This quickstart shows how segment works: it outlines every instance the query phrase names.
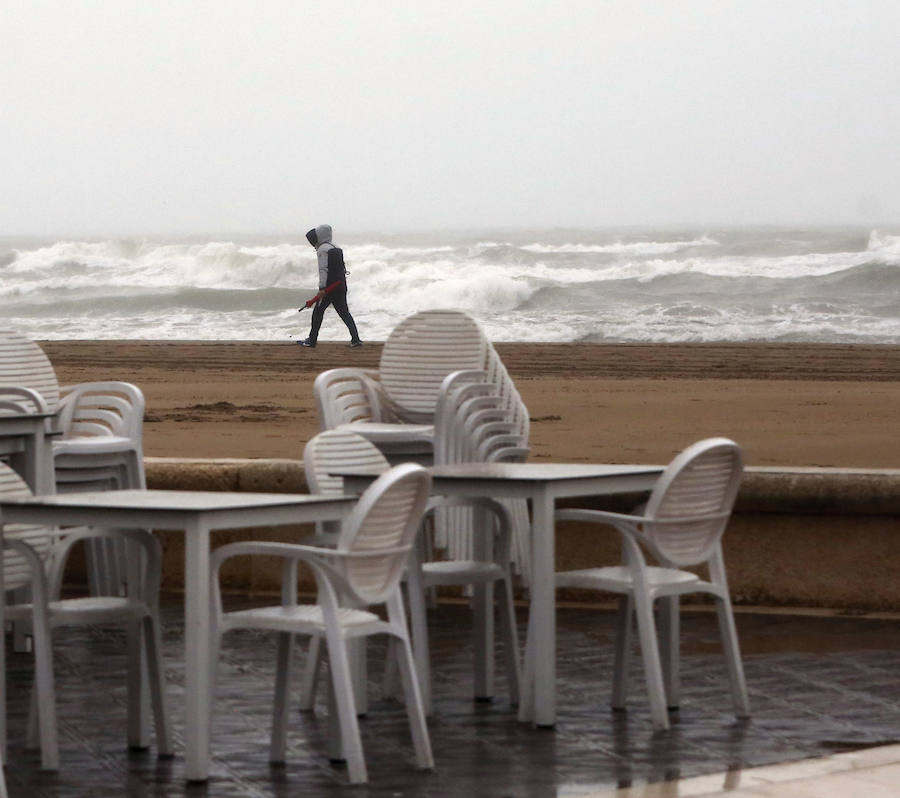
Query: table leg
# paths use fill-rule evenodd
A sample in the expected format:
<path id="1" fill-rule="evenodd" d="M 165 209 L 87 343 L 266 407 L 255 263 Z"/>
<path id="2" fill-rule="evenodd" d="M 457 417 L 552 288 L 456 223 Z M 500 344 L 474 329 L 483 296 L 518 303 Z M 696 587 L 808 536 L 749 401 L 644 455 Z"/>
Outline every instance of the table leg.
<path id="1" fill-rule="evenodd" d="M 555 578 L 554 499 L 547 487 L 542 487 L 532 495 L 532 579 L 529 625 L 529 647 L 532 653 L 531 671 L 533 675 L 533 685 L 526 684 L 524 688 L 533 690 L 532 701 L 523 700 L 518 719 L 525 721 L 532 720 L 537 726 L 552 727 L 556 722 L 555 707 L 556 656 Z"/>
<path id="2" fill-rule="evenodd" d="M 132 619 L 128 623 L 128 676 L 127 680 L 128 732 L 128 743 L 130 748 L 143 749 L 149 747 L 151 726 L 150 717 L 150 692 L 143 618 Z M 145 571 L 146 556 L 139 544 L 125 540 L 127 569 L 127 589 L 129 597 L 140 600 L 141 596 L 142 578 Z M 105 542 L 113 539 L 100 539 Z"/>
<path id="3" fill-rule="evenodd" d="M 362 716 L 368 712 L 368 676 L 367 639 L 365 637 L 348 641 L 347 649 L 352 681 L 354 689 L 354 696 L 357 715 Z"/>
<path id="4" fill-rule="evenodd" d="M 494 584 L 476 584 L 473 589 L 473 630 L 475 663 L 474 668 L 474 696 L 477 701 L 490 701 L 494 693 L 494 670 L 495 666 L 494 649 Z M 491 561 L 493 557 L 493 519 L 484 509 L 476 508 L 473 513 L 473 528 L 474 534 L 473 547 L 475 559 L 481 561 Z"/>
<path id="5" fill-rule="evenodd" d="M 209 564 L 210 556 L 210 532 L 201 519 L 190 524 L 185 530 L 185 748 L 186 778 L 190 781 L 203 781 L 208 779 L 210 760 L 211 661 L 211 632 Z"/>

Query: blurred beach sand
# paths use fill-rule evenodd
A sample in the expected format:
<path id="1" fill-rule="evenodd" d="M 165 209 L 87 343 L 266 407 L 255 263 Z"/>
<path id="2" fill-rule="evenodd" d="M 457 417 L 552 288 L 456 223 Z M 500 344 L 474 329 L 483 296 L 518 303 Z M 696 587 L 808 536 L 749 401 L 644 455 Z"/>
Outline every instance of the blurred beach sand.
<path id="1" fill-rule="evenodd" d="M 749 466 L 900 467 L 900 346 L 829 344 L 722 343 L 710 344 L 617 344 L 501 343 L 496 345 L 528 408 L 532 419 L 531 458 L 549 461 L 663 463 L 692 441 L 717 434 L 730 437 L 744 445 Z M 301 458 L 304 443 L 319 430 L 311 384 L 319 372 L 339 366 L 377 367 L 381 346 L 375 342 L 350 351 L 341 343 L 322 342 L 315 350 L 304 350 L 291 342 L 167 341 L 41 341 L 63 384 L 102 379 L 120 379 L 138 384 L 147 398 L 143 441 L 147 456 L 218 458 Z"/>

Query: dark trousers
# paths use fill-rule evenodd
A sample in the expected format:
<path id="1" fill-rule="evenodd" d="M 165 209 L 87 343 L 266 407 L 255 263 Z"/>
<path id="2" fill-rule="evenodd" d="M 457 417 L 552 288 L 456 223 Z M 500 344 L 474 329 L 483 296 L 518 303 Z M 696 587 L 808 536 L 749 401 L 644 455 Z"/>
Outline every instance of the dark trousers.
<path id="1" fill-rule="evenodd" d="M 346 297 L 346 287 L 342 286 L 329 293 L 315 305 L 312 315 L 312 321 L 309 338 L 312 343 L 316 342 L 325 311 L 329 306 L 333 307 L 347 327 L 353 341 L 359 340 L 357 328 L 348 307 Z"/>

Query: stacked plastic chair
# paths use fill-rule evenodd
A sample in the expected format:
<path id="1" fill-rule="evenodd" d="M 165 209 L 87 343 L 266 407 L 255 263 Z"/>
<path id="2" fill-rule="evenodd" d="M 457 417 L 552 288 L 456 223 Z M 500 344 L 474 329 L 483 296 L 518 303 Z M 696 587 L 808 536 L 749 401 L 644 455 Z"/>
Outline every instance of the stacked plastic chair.
<path id="1" fill-rule="evenodd" d="M 142 427 L 145 403 L 141 390 L 130 383 L 115 381 L 88 382 L 60 388 L 53 366 L 39 346 L 13 330 L 0 330 L 0 398 L 17 402 L 31 411 L 57 413 L 54 431 L 61 434 L 52 443 L 53 479 L 48 481 L 47 489 L 63 492 L 103 489 L 141 488 L 146 487 L 143 462 Z M 121 592 L 124 574 L 124 545 L 111 539 L 91 541 L 87 549 L 92 592 L 98 595 Z"/>
<path id="2" fill-rule="evenodd" d="M 453 310 L 431 310 L 414 314 L 397 325 L 384 344 L 378 370 L 339 368 L 320 373 L 313 384 L 322 429 L 348 429 L 374 443 L 392 463 L 409 459 L 425 464 L 525 459 L 529 433 L 528 412 L 508 372 L 478 322 L 466 313 Z M 454 399 L 445 394 L 474 381 L 483 385 L 476 389 L 492 396 L 494 419 L 509 425 L 510 435 L 517 436 L 518 446 L 505 446 L 489 427 L 479 428 L 479 434 L 489 434 L 495 447 L 508 448 L 505 453 L 463 440 L 458 443 L 453 439 L 467 434 L 476 420 L 467 427 L 456 422 Z M 513 561 L 525 584 L 529 579 L 529 527 L 525 502 L 504 502 L 513 514 Z M 439 539 L 444 540 L 451 522 L 464 529 L 469 526 L 460 513 L 443 513 L 438 517 Z"/>
<path id="3" fill-rule="evenodd" d="M 620 594 L 612 701 L 613 709 L 624 710 L 632 629 L 636 617 L 653 724 L 658 730 L 670 727 L 667 709 L 677 708 L 680 698 L 679 657 L 679 597 L 700 592 L 714 597 L 731 688 L 733 707 L 738 718 L 751 714 L 726 576 L 721 540 L 732 510 L 743 471 L 741 448 L 726 438 L 712 438 L 695 443 L 677 456 L 665 470 L 639 514 L 629 515 L 602 511 L 569 509 L 556 511 L 556 519 L 603 524 L 617 530 L 623 543 L 624 565 L 590 568 L 557 573 L 556 587 L 587 589 Z M 527 646 L 525 676 L 526 682 L 532 678 L 533 652 Z M 660 638 L 654 621 L 654 602 L 660 601 Z M 690 569 L 706 565 L 710 579 L 704 580 Z M 645 552 L 658 563 L 649 565 Z"/>
<path id="4" fill-rule="evenodd" d="M 417 763 L 423 769 L 434 764 L 399 584 L 414 544 L 429 493 L 430 477 L 425 469 L 415 464 L 401 464 L 384 473 L 367 489 L 344 524 L 334 548 L 270 542 L 252 542 L 224 545 L 213 552 L 211 562 L 217 641 L 224 632 L 235 629 L 261 629 L 279 633 L 270 761 L 284 762 L 289 711 L 289 679 L 294 635 L 325 639 L 330 665 L 330 700 L 340 726 L 340 750 L 332 757 L 346 760 L 350 783 L 364 783 L 368 777 L 361 741 L 347 650 L 348 641 L 384 633 L 397 643 L 392 648 L 400 670 Z M 241 555 L 277 556 L 283 562 L 282 601 L 279 605 L 227 612 L 222 607 L 218 574 L 224 560 Z M 297 603 L 297 566 L 302 562 L 313 571 L 319 592 L 316 605 Z M 375 607 L 384 607 L 386 620 L 370 610 Z"/>
<path id="5" fill-rule="evenodd" d="M 3 528 L 4 546 L 3 556 L 4 584 L 7 593 L 23 587 L 30 587 L 31 600 L 24 604 L 6 604 L 6 619 L 13 621 L 31 620 L 34 640 L 35 676 L 28 734 L 29 744 L 41 746 L 42 768 L 54 770 L 59 768 L 59 759 L 52 647 L 52 629 L 58 626 L 109 623 L 127 624 L 129 629 L 129 657 L 128 692 L 129 712 L 128 741 L 132 747 L 147 747 L 149 732 L 148 720 L 141 704 L 143 700 L 141 669 L 146 666 L 149 681 L 159 755 L 171 755 L 162 666 L 158 599 L 161 570 L 161 548 L 154 536 L 142 530 L 117 531 L 94 528 L 70 528 L 63 534 L 55 529 L 33 525 L 11 524 Z M 68 555 L 78 541 L 123 536 L 141 551 L 142 557 L 132 558 L 125 595 L 60 599 L 61 582 Z M 0 499 L 7 500 L 31 496 L 31 491 L 21 478 L 6 465 L 0 463 Z M 142 650 L 147 656 L 142 664 Z"/>
<path id="6" fill-rule="evenodd" d="M 501 375 L 485 370 L 459 371 L 444 378 L 436 414 L 434 463 L 439 465 L 481 462 L 525 462 L 530 452 L 528 444 L 530 424 L 527 409 L 499 359 L 494 358 L 490 367 Z M 467 558 L 472 550 L 472 512 L 464 507 L 440 511 L 437 527 L 437 545 L 448 546 L 453 557 Z M 525 500 L 501 499 L 510 514 L 513 531 L 511 557 L 516 570 L 525 585 L 530 584 L 530 523 Z"/>
<path id="7" fill-rule="evenodd" d="M 322 429 L 332 429 L 353 423 L 354 431 L 376 444 L 393 461 L 411 459 L 430 463 L 433 453 L 434 415 L 442 383 L 447 375 L 459 370 L 484 368 L 487 362 L 490 345 L 477 322 L 467 314 L 456 311 L 435 310 L 419 312 L 401 321 L 384 342 L 378 370 L 341 368 L 327 371 L 319 375 L 313 385 Z"/>

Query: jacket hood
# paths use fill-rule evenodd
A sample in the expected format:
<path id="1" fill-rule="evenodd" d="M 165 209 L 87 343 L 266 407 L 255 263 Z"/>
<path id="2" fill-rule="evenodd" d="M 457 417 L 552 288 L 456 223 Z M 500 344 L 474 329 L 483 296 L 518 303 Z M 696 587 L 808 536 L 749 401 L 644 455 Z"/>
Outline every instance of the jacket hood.
<path id="1" fill-rule="evenodd" d="M 318 247 L 318 240 L 316 234 L 316 228 L 312 228 L 306 233 L 306 237 L 310 244 L 314 247 Z"/>
<path id="2" fill-rule="evenodd" d="M 317 240 L 316 247 L 326 243 L 330 243 L 332 239 L 332 227 L 327 224 L 317 225 L 314 231 Z"/>

